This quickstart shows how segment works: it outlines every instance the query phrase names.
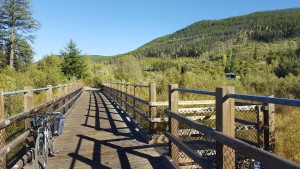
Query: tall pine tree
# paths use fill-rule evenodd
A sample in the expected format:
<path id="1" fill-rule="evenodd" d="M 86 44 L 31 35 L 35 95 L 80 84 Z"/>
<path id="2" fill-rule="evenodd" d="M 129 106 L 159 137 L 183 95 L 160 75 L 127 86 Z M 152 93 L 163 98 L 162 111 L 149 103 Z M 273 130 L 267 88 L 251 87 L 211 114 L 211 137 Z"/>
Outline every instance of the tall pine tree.
<path id="1" fill-rule="evenodd" d="M 7 59 L 7 63 L 11 68 L 18 67 L 21 63 L 25 63 L 32 60 L 33 55 L 33 51 L 30 46 L 29 42 L 33 42 L 35 37 L 30 34 L 35 31 L 40 27 L 39 22 L 33 19 L 30 4 L 30 0 L 0 0 L 0 43 L 4 44 L 6 52 Z"/>
<path id="2" fill-rule="evenodd" d="M 60 52 L 63 58 L 63 62 L 61 68 L 62 68 L 62 72 L 67 76 L 69 80 L 72 78 L 81 79 L 86 74 L 87 68 L 86 64 L 83 57 L 81 55 L 80 57 L 81 49 L 80 51 L 77 47 L 77 44 L 72 40 L 70 40 L 64 50 L 60 50 L 62 51 Z"/>

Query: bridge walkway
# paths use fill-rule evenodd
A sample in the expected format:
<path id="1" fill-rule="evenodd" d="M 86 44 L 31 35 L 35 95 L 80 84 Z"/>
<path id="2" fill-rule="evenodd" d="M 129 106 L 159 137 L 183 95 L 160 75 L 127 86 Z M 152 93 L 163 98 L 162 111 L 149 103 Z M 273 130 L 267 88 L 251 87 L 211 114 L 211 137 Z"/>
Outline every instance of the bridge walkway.
<path id="1" fill-rule="evenodd" d="M 141 137 L 134 129 L 124 114 L 118 111 L 110 101 L 106 98 L 104 94 L 97 90 L 93 89 L 89 89 L 84 91 L 78 101 L 68 113 L 63 134 L 55 140 L 55 149 L 59 151 L 59 155 L 55 157 L 50 157 L 48 163 L 48 168 L 77 168 L 81 169 L 90 168 L 141 168 L 145 169 L 150 168 L 163 168 L 161 157 L 159 153 L 152 147 L 144 142 Z"/>

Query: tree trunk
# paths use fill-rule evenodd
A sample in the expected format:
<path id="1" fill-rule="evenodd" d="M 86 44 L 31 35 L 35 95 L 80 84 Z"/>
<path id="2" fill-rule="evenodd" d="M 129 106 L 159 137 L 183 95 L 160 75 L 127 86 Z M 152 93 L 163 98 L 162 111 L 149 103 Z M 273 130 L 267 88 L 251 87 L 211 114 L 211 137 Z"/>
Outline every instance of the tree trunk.
<path id="1" fill-rule="evenodd" d="M 10 53 L 9 66 L 10 68 L 14 68 L 14 29 L 12 26 L 11 34 L 11 38 L 10 42 L 11 40 L 10 44 L 11 42 L 10 47 Z"/>
<path id="2" fill-rule="evenodd" d="M 13 62 L 14 60 L 14 45 L 12 42 L 10 50 L 10 59 L 9 66 L 10 68 L 14 68 Z"/>
<path id="3" fill-rule="evenodd" d="M 10 44 L 11 42 L 10 47 L 10 51 L 9 56 L 10 54 L 9 61 L 9 66 L 10 68 L 14 68 L 14 50 L 15 36 L 14 23 L 15 25 L 14 15 L 12 15 L 11 22 L 12 20 L 11 24 L 12 22 L 11 29 L 11 35 Z M 12 1 L 13 7 L 15 3 L 15 0 Z"/>

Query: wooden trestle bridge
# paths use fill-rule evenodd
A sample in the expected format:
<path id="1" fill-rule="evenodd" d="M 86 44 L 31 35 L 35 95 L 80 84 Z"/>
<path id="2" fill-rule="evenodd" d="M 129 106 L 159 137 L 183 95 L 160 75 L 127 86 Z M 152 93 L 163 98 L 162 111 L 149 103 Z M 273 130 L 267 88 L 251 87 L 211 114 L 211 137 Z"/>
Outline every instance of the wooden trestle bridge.
<path id="1" fill-rule="evenodd" d="M 148 85 L 117 83 L 103 83 L 101 89 L 83 88 L 81 84 L 69 84 L 53 86 L 49 85 L 45 88 L 35 89 L 28 86 L 19 91 L 6 92 L 0 89 L 0 168 L 35 168 L 33 160 L 33 139 L 29 129 L 29 121 L 24 116 L 33 113 L 41 113 L 47 111 L 59 111 L 65 113 L 67 117 L 63 134 L 55 139 L 55 149 L 60 153 L 54 157 L 49 157 L 47 168 L 174 168 L 296 168 L 300 169 L 300 165 L 280 157 L 274 154 L 275 146 L 274 128 L 275 104 L 300 107 L 300 100 L 237 94 L 235 94 L 233 87 L 221 87 L 213 91 L 205 91 L 179 88 L 177 84 L 169 86 L 169 95 L 163 103 L 156 100 L 156 84 L 152 83 Z M 13 100 L 13 96 L 24 102 L 22 113 L 8 117 L 6 102 Z M 34 99 L 42 96 L 46 99 L 39 105 Z M 186 100 L 191 98 L 200 98 L 196 100 Z"/>

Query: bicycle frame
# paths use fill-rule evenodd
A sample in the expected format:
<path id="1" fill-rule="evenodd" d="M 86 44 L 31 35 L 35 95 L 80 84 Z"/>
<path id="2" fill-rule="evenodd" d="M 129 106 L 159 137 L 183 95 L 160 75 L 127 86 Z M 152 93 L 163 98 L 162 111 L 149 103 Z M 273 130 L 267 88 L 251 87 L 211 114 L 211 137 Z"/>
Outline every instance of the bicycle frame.
<path id="1" fill-rule="evenodd" d="M 50 152 L 51 155 L 55 155 L 54 151 L 53 150 L 53 136 L 51 128 L 52 127 L 48 119 L 48 116 L 58 114 L 56 113 L 51 112 L 47 112 L 39 116 L 41 118 L 35 118 L 35 125 L 37 125 L 35 129 L 36 134 L 37 132 L 35 151 L 36 162 L 36 166 L 38 169 L 41 163 L 42 167 L 42 168 L 46 168 L 47 164 L 47 159 Z M 40 156 L 42 160 L 42 162 L 39 162 Z M 40 122 L 40 124 L 37 123 Z"/>

